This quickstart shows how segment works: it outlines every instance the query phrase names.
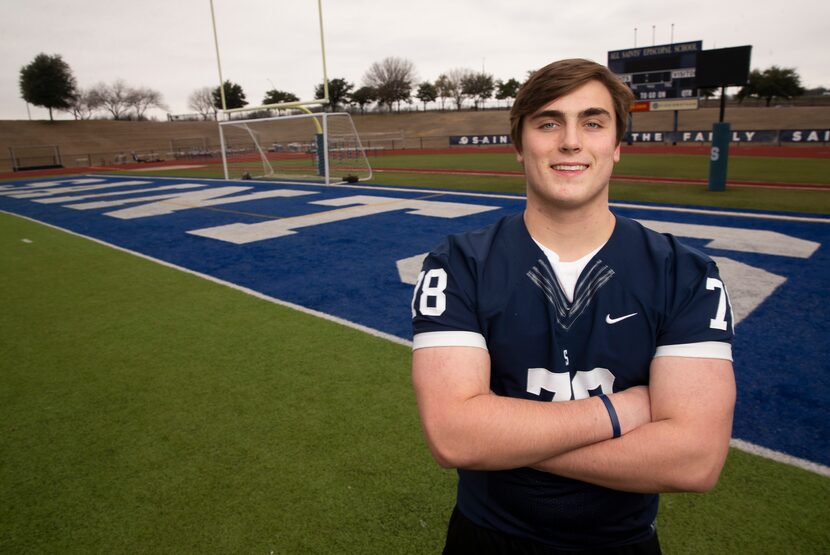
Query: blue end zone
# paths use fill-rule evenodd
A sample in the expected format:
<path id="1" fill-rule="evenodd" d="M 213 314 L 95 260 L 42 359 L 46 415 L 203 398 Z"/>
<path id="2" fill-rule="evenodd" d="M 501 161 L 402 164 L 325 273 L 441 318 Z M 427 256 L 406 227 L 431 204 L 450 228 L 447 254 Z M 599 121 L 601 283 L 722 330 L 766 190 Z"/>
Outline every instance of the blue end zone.
<path id="1" fill-rule="evenodd" d="M 410 339 L 410 305 L 420 257 L 449 234 L 481 227 L 524 207 L 523 197 L 355 186 L 330 186 L 160 178 L 88 176 L 74 179 L 26 180 L 0 186 L 0 210 L 22 215 L 266 294 L 403 338 Z M 830 439 L 828 435 L 830 384 L 827 339 L 826 284 L 830 269 L 830 218 L 790 218 L 772 215 L 645 206 L 616 205 L 614 211 L 680 237 L 717 259 L 740 320 L 734 346 L 739 393 L 733 437 L 830 466 Z"/>

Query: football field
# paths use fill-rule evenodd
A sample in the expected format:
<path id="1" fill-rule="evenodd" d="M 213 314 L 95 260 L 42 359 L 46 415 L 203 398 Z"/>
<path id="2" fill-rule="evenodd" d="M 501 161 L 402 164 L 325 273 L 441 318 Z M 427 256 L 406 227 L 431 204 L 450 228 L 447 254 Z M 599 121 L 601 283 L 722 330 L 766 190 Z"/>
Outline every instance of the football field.
<path id="1" fill-rule="evenodd" d="M 15 181 L 0 185 L 3 327 L 2 417 L 4 422 L 2 484 L 9 500 L 0 516 L 0 549 L 12 551 L 71 549 L 138 551 L 428 553 L 437 551 L 452 502 L 453 473 L 439 470 L 424 448 L 408 380 L 409 303 L 422 256 L 447 234 L 481 227 L 524 207 L 521 195 L 358 185 L 327 187 L 305 183 L 232 182 L 207 179 L 93 175 Z M 755 551 L 772 544 L 808 553 L 827 545 L 830 453 L 825 299 L 830 260 L 830 219 L 823 216 L 617 202 L 612 210 L 660 231 L 675 234 L 715 258 L 728 285 L 738 323 L 734 348 L 739 392 L 734 432 L 735 446 L 719 489 L 704 496 L 664 495 L 660 528 L 667 552 Z M 685 528 L 710 530 L 706 537 L 689 539 Z M 734 522 L 739 510 L 749 522 Z"/>

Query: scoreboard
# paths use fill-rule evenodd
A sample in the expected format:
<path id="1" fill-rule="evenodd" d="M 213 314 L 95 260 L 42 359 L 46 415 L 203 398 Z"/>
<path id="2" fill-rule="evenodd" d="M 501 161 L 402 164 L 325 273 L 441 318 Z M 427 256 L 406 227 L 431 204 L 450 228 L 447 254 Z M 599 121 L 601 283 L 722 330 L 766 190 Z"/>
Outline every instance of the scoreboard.
<path id="1" fill-rule="evenodd" d="M 697 87 L 695 78 L 697 58 L 702 49 L 702 41 L 687 42 L 619 50 L 608 52 L 608 68 L 620 77 L 622 81 L 630 86 L 637 101 L 661 101 L 675 99 L 689 99 L 689 108 L 697 108 Z M 681 109 L 685 103 L 673 103 L 676 109 Z"/>

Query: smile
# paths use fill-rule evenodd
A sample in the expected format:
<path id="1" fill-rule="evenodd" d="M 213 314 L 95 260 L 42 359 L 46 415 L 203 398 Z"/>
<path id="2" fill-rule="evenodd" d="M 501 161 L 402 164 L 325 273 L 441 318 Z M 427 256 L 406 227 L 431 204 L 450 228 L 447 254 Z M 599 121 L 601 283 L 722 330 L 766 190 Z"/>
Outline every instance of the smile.
<path id="1" fill-rule="evenodd" d="M 551 168 L 557 171 L 582 171 L 587 169 L 589 165 L 581 164 L 556 164 L 551 166 Z"/>

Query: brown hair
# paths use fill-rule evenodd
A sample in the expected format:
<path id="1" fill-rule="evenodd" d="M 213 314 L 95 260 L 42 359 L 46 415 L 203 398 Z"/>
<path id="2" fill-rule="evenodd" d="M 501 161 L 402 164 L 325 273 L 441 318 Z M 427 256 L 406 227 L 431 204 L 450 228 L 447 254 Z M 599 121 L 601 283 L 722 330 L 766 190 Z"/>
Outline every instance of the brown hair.
<path id="1" fill-rule="evenodd" d="M 533 73 L 520 89 L 510 112 L 511 138 L 517 151 L 522 152 L 522 127 L 525 116 L 531 115 L 547 104 L 570 93 L 590 81 L 595 80 L 604 85 L 611 95 L 614 107 L 617 144 L 621 142 L 625 131 L 629 109 L 635 97 L 629 88 L 604 66 L 586 59 L 567 59 L 554 62 Z"/>

